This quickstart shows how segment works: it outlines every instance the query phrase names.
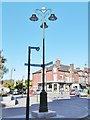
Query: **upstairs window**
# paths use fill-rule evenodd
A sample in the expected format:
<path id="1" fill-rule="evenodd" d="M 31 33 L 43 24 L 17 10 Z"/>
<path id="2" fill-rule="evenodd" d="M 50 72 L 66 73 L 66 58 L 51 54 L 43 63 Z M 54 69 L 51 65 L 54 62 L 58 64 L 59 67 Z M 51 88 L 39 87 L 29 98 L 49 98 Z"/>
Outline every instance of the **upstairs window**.
<path id="1" fill-rule="evenodd" d="M 57 72 L 57 68 L 55 66 L 53 69 L 54 74 L 55 73 Z"/>

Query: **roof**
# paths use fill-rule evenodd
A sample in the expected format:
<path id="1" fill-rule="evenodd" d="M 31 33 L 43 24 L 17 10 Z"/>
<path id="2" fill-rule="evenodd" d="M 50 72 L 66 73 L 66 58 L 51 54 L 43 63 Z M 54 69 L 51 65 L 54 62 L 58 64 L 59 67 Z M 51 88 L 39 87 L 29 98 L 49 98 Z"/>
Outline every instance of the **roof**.
<path id="1" fill-rule="evenodd" d="M 61 63 L 59 71 L 60 69 L 60 71 L 64 71 L 69 72 L 70 70 L 70 66 L 62 65 Z"/>
<path id="2" fill-rule="evenodd" d="M 54 64 L 48 67 L 46 67 L 46 72 L 51 71 L 52 71 L 54 66 L 57 67 L 59 71 L 70 72 L 70 66 L 64 65 L 61 64 L 59 68 L 56 64 Z M 41 70 L 39 70 L 33 73 L 34 74 L 41 73 Z"/>
<path id="3" fill-rule="evenodd" d="M 33 73 L 31 74 L 41 73 L 41 70 L 39 70 Z"/>

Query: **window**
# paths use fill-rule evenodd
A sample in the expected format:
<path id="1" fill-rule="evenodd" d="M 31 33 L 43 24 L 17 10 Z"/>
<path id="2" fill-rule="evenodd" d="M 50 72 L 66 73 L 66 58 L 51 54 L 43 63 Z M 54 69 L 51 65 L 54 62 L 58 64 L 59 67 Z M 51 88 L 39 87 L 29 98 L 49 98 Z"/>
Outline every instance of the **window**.
<path id="1" fill-rule="evenodd" d="M 74 77 L 70 77 L 70 82 L 73 82 L 74 81 Z"/>
<path id="2" fill-rule="evenodd" d="M 54 74 L 55 73 L 57 72 L 57 68 L 55 66 L 53 69 Z"/>
<path id="3" fill-rule="evenodd" d="M 54 84 L 54 89 L 56 92 L 57 88 L 57 84 Z"/>
<path id="4" fill-rule="evenodd" d="M 83 83 L 84 82 L 84 78 L 83 77 L 79 77 L 79 83 Z"/>
<path id="5" fill-rule="evenodd" d="M 86 82 L 88 85 L 88 78 L 86 78 Z"/>
<path id="6" fill-rule="evenodd" d="M 78 72 L 79 75 L 83 75 L 83 73 L 82 72 Z"/>
<path id="7" fill-rule="evenodd" d="M 87 76 L 87 73 L 85 71 L 85 76 Z"/>
<path id="8" fill-rule="evenodd" d="M 63 75 L 60 75 L 60 80 L 63 80 Z"/>
<path id="9" fill-rule="evenodd" d="M 57 81 L 57 74 L 55 74 L 53 75 L 54 81 Z"/>
<path id="10" fill-rule="evenodd" d="M 52 88 L 52 84 L 49 84 L 49 88 Z"/>
<path id="11" fill-rule="evenodd" d="M 66 83 L 67 82 L 69 82 L 69 77 L 67 75 L 65 78 Z"/>

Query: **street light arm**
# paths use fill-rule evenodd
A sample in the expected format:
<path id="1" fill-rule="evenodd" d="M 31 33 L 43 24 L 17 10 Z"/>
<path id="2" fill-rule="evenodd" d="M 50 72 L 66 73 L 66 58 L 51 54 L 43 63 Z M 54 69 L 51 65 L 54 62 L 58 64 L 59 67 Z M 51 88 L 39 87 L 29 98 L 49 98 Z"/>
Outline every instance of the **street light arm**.
<path id="1" fill-rule="evenodd" d="M 46 12 L 45 17 L 51 13 L 52 13 L 52 9 L 47 9 Z"/>
<path id="2" fill-rule="evenodd" d="M 52 11 L 52 9 L 44 9 L 44 12 L 43 11 L 43 9 L 35 9 L 35 13 L 37 13 L 37 14 L 42 16 L 43 13 L 44 15 L 45 17 L 51 13 Z M 49 14 L 48 12 L 49 10 Z M 39 14 L 39 12 L 40 12 L 40 13 Z"/>
<path id="3" fill-rule="evenodd" d="M 42 13 L 46 13 L 48 11 L 52 12 L 52 9 L 47 9 L 44 7 L 40 8 L 42 9 L 35 9 L 35 12 L 40 11 Z"/>
<path id="4" fill-rule="evenodd" d="M 29 46 L 31 50 L 32 49 L 36 49 L 38 51 L 41 49 L 38 47 L 33 47 Z"/>

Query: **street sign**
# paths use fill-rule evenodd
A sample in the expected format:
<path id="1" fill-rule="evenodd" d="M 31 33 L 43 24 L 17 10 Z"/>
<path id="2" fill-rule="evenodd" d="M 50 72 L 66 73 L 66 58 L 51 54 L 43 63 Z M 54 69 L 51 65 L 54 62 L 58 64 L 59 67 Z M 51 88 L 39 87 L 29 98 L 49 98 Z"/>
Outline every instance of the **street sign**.
<path id="1" fill-rule="evenodd" d="M 44 65 L 47 66 L 53 64 L 53 61 L 50 62 Z"/>
<path id="2" fill-rule="evenodd" d="M 30 64 L 30 66 L 39 67 L 43 67 L 43 64 Z M 44 65 L 47 66 L 53 64 L 53 61 L 50 62 Z M 23 64 L 26 66 L 28 66 L 28 63 Z"/>
<path id="3" fill-rule="evenodd" d="M 41 67 L 42 64 L 30 64 L 30 66 Z M 28 64 L 26 62 L 24 65 L 28 66 Z"/>

